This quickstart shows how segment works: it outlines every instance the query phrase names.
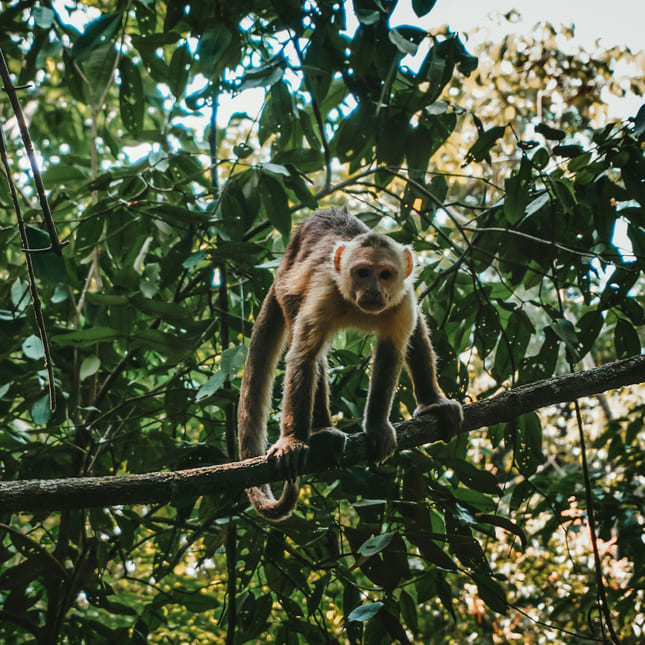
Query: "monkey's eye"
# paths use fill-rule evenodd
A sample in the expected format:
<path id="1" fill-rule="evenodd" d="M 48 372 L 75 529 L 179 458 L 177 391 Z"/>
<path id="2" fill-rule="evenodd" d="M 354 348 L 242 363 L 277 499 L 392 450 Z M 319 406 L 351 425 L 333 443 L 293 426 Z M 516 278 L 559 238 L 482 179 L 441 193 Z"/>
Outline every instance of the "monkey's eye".
<path id="1" fill-rule="evenodd" d="M 383 270 L 379 275 L 380 279 L 385 281 L 390 280 L 393 276 L 392 272 L 389 270 Z"/>
<path id="2" fill-rule="evenodd" d="M 370 270 L 368 268 L 365 267 L 357 269 L 356 274 L 359 278 L 368 278 L 370 274 Z"/>

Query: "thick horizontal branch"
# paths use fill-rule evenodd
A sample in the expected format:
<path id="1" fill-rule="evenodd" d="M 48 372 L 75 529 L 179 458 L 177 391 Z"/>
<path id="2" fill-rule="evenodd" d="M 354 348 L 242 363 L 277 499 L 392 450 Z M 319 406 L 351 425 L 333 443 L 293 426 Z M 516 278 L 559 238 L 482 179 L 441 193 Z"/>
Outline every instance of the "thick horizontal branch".
<path id="1" fill-rule="evenodd" d="M 185 497 L 211 493 L 237 490 L 280 479 L 273 466 L 263 456 L 241 462 L 169 472 L 158 472 L 136 475 L 0 482 L 0 512 L 73 509 L 147 503 L 167 503 Z M 645 382 L 645 356 L 638 356 L 591 369 L 514 388 L 489 399 L 464 406 L 464 422 L 461 433 L 513 419 L 522 414 L 550 405 L 596 394 L 627 385 Z M 399 448 L 406 449 L 445 439 L 435 417 L 429 414 L 396 424 Z M 363 434 L 351 435 L 341 467 L 365 463 L 367 453 Z"/>

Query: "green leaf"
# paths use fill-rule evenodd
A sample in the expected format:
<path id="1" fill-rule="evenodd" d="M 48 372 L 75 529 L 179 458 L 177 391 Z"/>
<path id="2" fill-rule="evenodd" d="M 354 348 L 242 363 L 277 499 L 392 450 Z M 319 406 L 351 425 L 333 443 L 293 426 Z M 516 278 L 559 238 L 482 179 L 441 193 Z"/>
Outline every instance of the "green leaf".
<path id="1" fill-rule="evenodd" d="M 461 481 L 469 487 L 484 493 L 496 495 L 502 494 L 494 475 L 490 472 L 485 470 L 481 470 L 472 464 L 464 460 L 451 458 L 444 461 L 445 465 L 454 470 Z"/>
<path id="2" fill-rule="evenodd" d="M 150 263 L 145 265 L 144 271 L 139 282 L 139 291 L 147 298 L 153 298 L 158 293 L 160 285 L 161 267 L 160 263 Z"/>
<path id="3" fill-rule="evenodd" d="M 525 211 L 530 199 L 529 195 L 530 179 L 531 179 L 530 166 L 527 160 L 524 157 L 521 162 L 519 171 L 513 172 L 511 176 L 505 180 L 504 213 L 507 220 L 511 225 L 515 225 L 524 217 Z"/>
<path id="4" fill-rule="evenodd" d="M 604 318 L 601 312 L 596 310 L 586 312 L 578 321 L 577 326 L 577 336 L 579 340 L 579 354 L 581 358 L 588 353 L 599 335 L 604 323 Z"/>
<path id="5" fill-rule="evenodd" d="M 34 18 L 35 22 L 37 26 L 43 29 L 49 29 L 54 22 L 55 18 L 55 12 L 51 9 L 47 7 L 42 7 L 36 6 L 32 8 L 32 14 Z"/>
<path id="6" fill-rule="evenodd" d="M 522 310 L 516 309 L 512 313 L 506 326 L 504 335 L 501 335 L 497 347 L 492 372 L 495 379 L 500 382 L 509 377 L 519 366 L 525 355 L 526 349 L 534 328 L 527 316 Z"/>
<path id="7" fill-rule="evenodd" d="M 384 550 L 390 543 L 394 537 L 393 533 L 386 532 L 382 534 L 374 536 L 368 539 L 359 547 L 358 552 L 361 555 L 365 557 L 370 557 Z"/>
<path id="8" fill-rule="evenodd" d="M 243 345 L 240 345 L 235 347 L 229 348 L 223 351 L 221 356 L 220 365 L 221 370 L 227 374 L 229 378 L 234 378 L 244 364 L 248 350 L 247 346 Z"/>
<path id="9" fill-rule="evenodd" d="M 31 411 L 31 415 L 32 419 L 36 425 L 42 426 L 46 425 L 51 418 L 52 414 L 50 408 L 49 395 L 45 395 L 33 404 Z"/>
<path id="10" fill-rule="evenodd" d="M 564 318 L 556 318 L 550 326 L 550 327 L 556 335 L 565 345 L 569 358 L 575 362 L 579 360 L 578 351 L 579 353 L 580 344 L 573 324 L 568 320 Z"/>
<path id="11" fill-rule="evenodd" d="M 272 59 L 259 67 L 247 71 L 242 82 L 238 88 L 239 91 L 260 87 L 270 88 L 276 84 L 282 79 L 286 65 L 283 57 L 281 55 Z"/>
<path id="12" fill-rule="evenodd" d="M 201 36 L 198 49 L 200 64 L 211 75 L 216 71 L 233 39 L 232 33 L 225 24 L 221 22 L 217 22 L 213 25 L 208 27 Z"/>
<path id="13" fill-rule="evenodd" d="M 645 134 L 645 105 L 642 105 L 639 110 L 637 114 L 634 118 L 634 134 L 638 140 Z"/>
<path id="14" fill-rule="evenodd" d="M 298 199 L 300 199 L 305 206 L 313 210 L 317 207 L 317 201 L 315 196 L 310 190 L 304 177 L 300 173 L 295 173 L 284 179 L 284 183 L 286 187 L 294 192 Z"/>
<path id="15" fill-rule="evenodd" d="M 324 162 L 324 158 L 321 152 L 307 148 L 301 148 L 292 150 L 282 151 L 273 156 L 273 163 L 285 166 L 291 165 L 297 169 L 300 173 L 306 174 L 322 169 Z"/>
<path id="16" fill-rule="evenodd" d="M 228 377 L 227 373 L 221 369 L 208 379 L 205 384 L 201 386 L 196 395 L 196 401 L 199 402 L 215 394 L 225 383 Z"/>
<path id="17" fill-rule="evenodd" d="M 497 581 L 490 577 L 482 574 L 476 574 L 473 576 L 477 585 L 479 597 L 484 601 L 489 608 L 500 614 L 506 614 L 508 607 L 504 589 Z"/>
<path id="18" fill-rule="evenodd" d="M 540 170 L 544 169 L 547 165 L 549 161 L 550 157 L 548 151 L 544 148 L 541 147 L 536 150 L 531 160 L 536 169 Z"/>
<path id="19" fill-rule="evenodd" d="M 574 157 L 569 163 L 567 167 L 570 172 L 579 172 L 585 168 L 589 165 L 592 157 L 592 152 L 587 152 Z"/>
<path id="20" fill-rule="evenodd" d="M 641 346 L 638 333 L 632 324 L 628 321 L 621 318 L 617 321 L 614 333 L 614 343 L 617 355 L 621 359 L 626 358 L 640 354 Z"/>
<path id="21" fill-rule="evenodd" d="M 67 277 L 64 259 L 52 251 L 32 253 L 31 258 L 38 275 L 41 279 L 49 283 L 57 283 L 66 282 Z M 39 229 L 28 226 L 26 228 L 28 243 L 30 249 L 48 249 L 51 245 L 50 238 L 48 233 Z"/>
<path id="22" fill-rule="evenodd" d="M 129 132 L 135 136 L 140 134 L 143 126 L 144 112 L 144 102 L 143 85 L 138 66 L 134 65 L 128 57 L 123 57 L 120 62 L 119 69 L 121 80 L 119 91 L 120 114 L 124 125 Z"/>
<path id="23" fill-rule="evenodd" d="M 99 45 L 92 49 L 88 58 L 83 65 L 83 72 L 86 77 L 92 79 L 92 83 L 94 96 L 100 95 L 101 91 L 103 93 L 112 81 L 117 52 L 112 42 L 106 42 L 105 44 Z M 90 102 L 87 86 L 83 85 L 84 102 Z"/>
<path id="24" fill-rule="evenodd" d="M 80 380 L 82 381 L 97 373 L 100 367 L 101 363 L 101 359 L 96 355 L 92 355 L 85 358 L 82 362 L 80 368 Z"/>
<path id="25" fill-rule="evenodd" d="M 564 131 L 553 128 L 543 123 L 536 126 L 535 129 L 536 132 L 543 135 L 546 139 L 551 140 L 560 140 L 564 139 L 566 135 Z"/>
<path id="26" fill-rule="evenodd" d="M 268 162 L 263 164 L 262 165 L 262 169 L 270 174 L 283 176 L 288 177 L 292 175 L 284 165 L 275 163 Z"/>
<path id="27" fill-rule="evenodd" d="M 558 145 L 553 148 L 553 153 L 559 156 L 567 157 L 569 158 L 576 157 L 583 154 L 583 149 L 578 145 Z"/>
<path id="28" fill-rule="evenodd" d="M 505 530 L 517 536 L 520 541 L 522 551 L 525 551 L 527 546 L 527 540 L 526 533 L 516 524 L 506 517 L 504 517 L 484 513 L 476 515 L 478 522 L 488 523 L 489 524 L 500 527 Z"/>
<path id="29" fill-rule="evenodd" d="M 539 417 L 535 412 L 533 412 L 520 416 L 517 420 L 514 434 L 512 424 L 507 424 L 505 435 L 505 440 L 508 446 L 513 448 L 515 458 L 522 474 L 527 477 L 535 473 L 537 469 L 546 459 L 542 451 L 542 434 L 541 423 Z"/>
<path id="30" fill-rule="evenodd" d="M 547 191 L 543 191 L 536 197 L 529 202 L 525 209 L 525 213 L 528 218 L 533 215 L 539 211 L 550 202 L 550 196 Z"/>
<path id="31" fill-rule="evenodd" d="M 307 598 L 307 609 L 310 614 L 319 608 L 324 592 L 331 578 L 331 571 L 328 571 L 315 582 L 313 591 Z"/>
<path id="32" fill-rule="evenodd" d="M 188 48 L 188 45 L 184 44 L 176 49 L 171 59 L 169 66 L 169 73 L 167 81 L 169 87 L 173 95 L 177 98 L 181 98 L 185 90 L 189 75 L 191 66 L 193 59 Z"/>
<path id="33" fill-rule="evenodd" d="M 259 136 L 260 143 L 264 144 L 269 137 L 278 135 L 280 141 L 289 142 L 292 130 L 294 117 L 293 112 L 293 100 L 286 83 L 281 80 L 273 85 L 266 100 L 260 121 Z"/>
<path id="34" fill-rule="evenodd" d="M 414 545 L 418 547 L 420 552 L 425 559 L 441 569 L 448 570 L 456 570 L 458 566 L 430 537 L 424 534 L 417 534 L 409 532 L 406 536 Z"/>
<path id="35" fill-rule="evenodd" d="M 23 312 L 28 306 L 31 300 L 29 288 L 29 284 L 26 280 L 24 281 L 19 278 L 17 278 L 12 284 L 10 292 L 12 306 L 19 312 Z"/>
<path id="36" fill-rule="evenodd" d="M 136 334 L 136 338 L 140 343 L 166 357 L 172 362 L 183 358 L 187 353 L 193 349 L 194 341 L 190 336 L 184 335 L 179 336 L 175 333 L 168 333 L 153 329 L 146 329 Z"/>
<path id="37" fill-rule="evenodd" d="M 379 22 L 380 18 L 380 13 L 376 10 L 372 10 L 356 8 L 355 9 L 356 16 L 360 23 L 366 25 L 375 25 Z"/>
<path id="38" fill-rule="evenodd" d="M 41 360 L 44 356 L 44 350 L 41 338 L 35 335 L 31 335 L 24 341 L 22 345 L 22 349 L 25 355 L 29 358 L 35 360 Z"/>
<path id="39" fill-rule="evenodd" d="M 291 229 L 291 215 L 286 194 L 281 184 L 271 174 L 263 173 L 261 179 L 261 197 L 262 205 L 267 217 L 273 226 L 284 236 L 288 236 Z"/>
<path id="40" fill-rule="evenodd" d="M 94 328 L 80 330 L 64 334 L 57 335 L 52 337 L 52 341 L 62 346 L 70 345 L 78 347 L 85 347 L 93 345 L 97 343 L 106 342 L 111 342 L 122 337 L 118 331 L 112 328 L 106 327 L 92 327 Z"/>
<path id="41" fill-rule="evenodd" d="M 255 151 L 252 147 L 245 143 L 243 143 L 233 147 L 233 151 L 236 156 L 240 159 L 244 159 L 250 156 Z"/>
<path id="42" fill-rule="evenodd" d="M 496 126 L 482 133 L 473 145 L 467 152 L 465 162 L 467 164 L 474 161 L 479 162 L 485 159 L 489 159 L 489 152 L 498 140 L 504 135 L 506 127 L 504 126 Z"/>
<path id="43" fill-rule="evenodd" d="M 394 44 L 401 54 L 406 55 L 415 55 L 419 45 L 405 37 L 399 29 L 393 29 L 388 32 L 389 40 Z"/>
<path id="44" fill-rule="evenodd" d="M 76 62 L 82 62 L 88 59 L 94 49 L 109 42 L 120 28 L 122 21 L 122 12 L 118 11 L 111 13 L 105 14 L 99 18 L 89 23 L 82 34 L 74 44 L 71 55 Z"/>
<path id="45" fill-rule="evenodd" d="M 557 336 L 548 325 L 544 330 L 545 339 L 538 353 L 534 355 L 525 357 L 521 360 L 520 367 L 520 372 L 518 380 L 518 385 L 530 383 L 551 377 L 555 370 L 557 363 L 559 351 L 559 345 Z"/>
<path id="46" fill-rule="evenodd" d="M 429 13 L 435 5 L 437 0 L 412 0 L 412 7 L 415 13 L 418 17 L 422 17 Z"/>
<path id="47" fill-rule="evenodd" d="M 572 214 L 577 201 L 574 189 L 570 181 L 564 178 L 552 180 L 551 184 L 557 197 L 559 203 L 567 213 Z"/>
<path id="48" fill-rule="evenodd" d="M 497 309 L 489 304 L 485 304 L 478 313 L 474 335 L 475 344 L 478 350 L 480 357 L 484 358 L 489 355 L 497 343 L 501 330 L 501 326 Z"/>
<path id="49" fill-rule="evenodd" d="M 347 620 L 349 622 L 365 622 L 377 614 L 384 605 L 382 601 L 378 601 L 366 605 L 362 605 L 356 608 L 348 615 Z"/>

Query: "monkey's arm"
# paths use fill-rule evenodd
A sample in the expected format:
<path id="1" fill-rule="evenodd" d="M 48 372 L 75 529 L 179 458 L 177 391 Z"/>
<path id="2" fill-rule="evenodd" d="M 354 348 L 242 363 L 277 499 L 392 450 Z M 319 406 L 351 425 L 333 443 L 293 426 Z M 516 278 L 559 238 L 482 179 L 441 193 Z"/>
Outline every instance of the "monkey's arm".
<path id="1" fill-rule="evenodd" d="M 407 366 L 412 380 L 415 398 L 417 403 L 414 415 L 437 412 L 444 416 L 446 424 L 453 432 L 461 427 L 463 416 L 461 406 L 458 402 L 446 398 L 439 387 L 436 377 L 436 359 L 423 314 L 419 309 L 417 316 L 417 321 L 408 343 L 406 358 Z"/>
<path id="2" fill-rule="evenodd" d="M 379 463 L 384 461 L 395 452 L 397 445 L 395 432 L 389 418 L 395 391 L 402 366 L 402 352 L 391 338 L 382 338 L 377 341 L 373 366 L 373 370 L 365 412 L 364 429 L 368 437 L 368 455 L 371 461 Z"/>

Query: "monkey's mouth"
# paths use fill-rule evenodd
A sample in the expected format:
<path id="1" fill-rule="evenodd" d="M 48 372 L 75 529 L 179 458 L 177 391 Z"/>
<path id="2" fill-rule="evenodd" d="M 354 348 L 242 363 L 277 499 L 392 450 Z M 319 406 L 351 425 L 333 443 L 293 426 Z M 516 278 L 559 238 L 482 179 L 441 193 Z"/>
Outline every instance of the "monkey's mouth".
<path id="1" fill-rule="evenodd" d="M 360 299 L 357 303 L 358 307 L 364 312 L 374 314 L 379 313 L 385 309 L 385 304 L 382 300 L 364 299 Z"/>

